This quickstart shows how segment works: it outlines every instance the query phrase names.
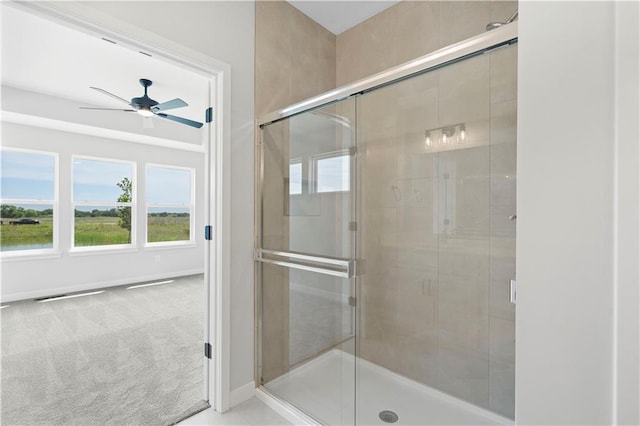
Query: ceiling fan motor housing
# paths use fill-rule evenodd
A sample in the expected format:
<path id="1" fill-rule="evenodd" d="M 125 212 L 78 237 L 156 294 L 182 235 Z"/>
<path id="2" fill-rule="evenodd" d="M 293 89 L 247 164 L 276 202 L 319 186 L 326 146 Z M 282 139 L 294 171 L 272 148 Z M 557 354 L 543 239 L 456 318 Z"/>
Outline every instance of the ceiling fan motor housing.
<path id="1" fill-rule="evenodd" d="M 144 87 L 145 92 L 143 96 L 134 98 L 131 99 L 131 105 L 137 108 L 143 108 L 148 109 L 158 104 L 158 102 L 148 97 L 147 92 L 147 88 L 152 85 L 152 81 L 144 78 L 139 80 L 140 84 Z"/>

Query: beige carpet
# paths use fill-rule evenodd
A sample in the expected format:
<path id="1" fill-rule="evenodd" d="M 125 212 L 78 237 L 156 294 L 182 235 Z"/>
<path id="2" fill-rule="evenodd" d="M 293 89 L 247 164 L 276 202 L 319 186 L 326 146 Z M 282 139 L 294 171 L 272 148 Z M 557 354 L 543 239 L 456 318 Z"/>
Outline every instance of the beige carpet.
<path id="1" fill-rule="evenodd" d="M 204 287 L 202 275 L 179 278 L 169 284 L 127 290 L 123 287 L 109 289 L 101 294 L 44 303 L 25 301 L 14 303 L 1 310 L 1 425 L 169 425 L 207 406 L 203 399 L 203 357 Z"/>

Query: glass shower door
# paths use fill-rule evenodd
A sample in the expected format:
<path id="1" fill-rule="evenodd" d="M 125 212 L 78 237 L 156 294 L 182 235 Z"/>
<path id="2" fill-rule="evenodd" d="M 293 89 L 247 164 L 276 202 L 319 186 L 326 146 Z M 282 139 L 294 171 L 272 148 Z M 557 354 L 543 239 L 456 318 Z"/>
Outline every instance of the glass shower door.
<path id="1" fill-rule="evenodd" d="M 358 309 L 357 424 L 376 424 L 381 411 L 392 410 L 399 416 L 399 424 L 441 424 L 447 422 L 476 425 L 482 420 L 465 418 L 463 409 L 449 412 L 449 399 L 432 395 L 448 395 L 506 417 L 514 418 L 515 306 L 509 300 L 509 285 L 515 274 L 516 158 L 516 46 L 507 46 L 365 93 L 357 98 L 357 127 L 361 182 L 358 257 L 366 261 L 366 272 L 360 268 Z M 437 411 L 449 413 L 444 418 L 438 417 Z"/>
<path id="2" fill-rule="evenodd" d="M 261 384 L 269 392 L 296 407 L 315 420 L 325 424 L 354 424 L 355 360 L 355 208 L 355 135 L 352 124 L 355 113 L 355 100 L 349 100 L 263 126 L 261 137 L 261 215 L 259 248 L 257 254 L 260 293 L 258 376 Z"/>

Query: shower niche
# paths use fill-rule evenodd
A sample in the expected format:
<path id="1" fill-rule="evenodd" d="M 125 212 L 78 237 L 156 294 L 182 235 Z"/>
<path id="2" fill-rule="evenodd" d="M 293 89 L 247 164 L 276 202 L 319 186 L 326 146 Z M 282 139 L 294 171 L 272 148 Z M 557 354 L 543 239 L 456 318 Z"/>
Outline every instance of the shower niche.
<path id="1" fill-rule="evenodd" d="M 515 307 L 510 301 L 509 282 L 515 278 L 516 151 L 516 82 L 517 46 L 511 42 L 455 60 L 315 108 L 265 122 L 261 125 L 258 198 L 259 216 L 257 257 L 258 351 L 256 377 L 262 389 L 322 424 L 385 424 L 380 412 L 397 424 L 509 424 L 514 417 Z"/>

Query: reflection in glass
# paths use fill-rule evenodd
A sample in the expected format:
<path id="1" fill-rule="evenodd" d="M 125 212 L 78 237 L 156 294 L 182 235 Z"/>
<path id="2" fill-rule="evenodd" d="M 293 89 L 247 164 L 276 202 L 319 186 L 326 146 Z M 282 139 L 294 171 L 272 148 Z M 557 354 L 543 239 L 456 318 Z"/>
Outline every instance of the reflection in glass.
<path id="1" fill-rule="evenodd" d="M 289 167 L 289 194 L 291 195 L 302 194 L 302 164 L 300 160 L 296 162 L 292 162 Z"/>
<path id="2" fill-rule="evenodd" d="M 350 157 L 347 153 L 343 155 L 326 157 L 327 158 L 320 158 L 316 160 L 316 179 L 317 192 L 321 193 L 324 192 L 349 191 L 350 187 Z"/>

